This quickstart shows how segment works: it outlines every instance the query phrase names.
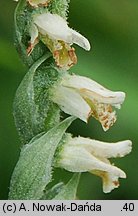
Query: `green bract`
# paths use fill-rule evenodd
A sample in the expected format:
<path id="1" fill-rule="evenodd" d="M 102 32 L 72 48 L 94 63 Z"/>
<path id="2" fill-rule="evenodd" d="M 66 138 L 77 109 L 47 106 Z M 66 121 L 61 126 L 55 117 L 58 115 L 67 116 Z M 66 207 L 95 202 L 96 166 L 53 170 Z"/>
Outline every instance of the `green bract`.
<path id="1" fill-rule="evenodd" d="M 35 136 L 40 133 L 44 131 L 46 131 L 54 126 L 58 123 L 59 123 L 60 117 L 60 111 L 57 105 L 50 101 L 49 98 L 48 90 L 53 83 L 58 79 L 59 72 L 58 69 L 53 66 L 47 66 L 45 60 L 52 54 L 48 53 L 38 60 L 29 70 L 22 81 L 16 93 L 15 99 L 14 102 L 14 116 L 17 129 L 21 138 L 22 143 L 24 144 L 28 142 Z"/>
<path id="2" fill-rule="evenodd" d="M 41 199 L 44 194 L 44 190 L 45 190 L 47 185 L 51 182 L 52 178 L 52 171 L 54 156 L 56 150 L 65 132 L 65 131 L 69 126 L 74 119 L 74 117 L 70 117 L 50 130 L 46 133 L 38 138 L 33 139 L 29 144 L 25 145 L 22 149 L 19 160 L 16 166 L 12 176 L 10 188 L 9 199 L 26 199 Z M 61 195 L 63 192 L 63 196 L 66 192 L 67 188 L 65 186 L 64 190 L 58 195 L 62 198 Z M 75 177 L 75 184 L 73 180 L 72 181 L 73 185 L 77 187 L 76 179 Z M 74 199 L 74 194 L 73 192 L 73 197 L 70 196 L 70 198 Z M 69 187 L 71 189 L 70 182 Z M 74 190 L 76 188 L 71 188 Z"/>

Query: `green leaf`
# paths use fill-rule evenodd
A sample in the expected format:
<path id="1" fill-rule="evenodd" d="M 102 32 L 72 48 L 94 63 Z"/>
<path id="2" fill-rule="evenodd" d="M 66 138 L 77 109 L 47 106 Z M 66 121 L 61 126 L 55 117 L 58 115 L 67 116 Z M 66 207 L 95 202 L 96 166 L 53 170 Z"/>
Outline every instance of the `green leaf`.
<path id="1" fill-rule="evenodd" d="M 71 179 L 66 185 L 62 187 L 61 191 L 52 199 L 56 200 L 72 200 L 76 199 L 77 188 L 79 183 L 80 175 L 80 173 L 75 173 Z"/>
<path id="2" fill-rule="evenodd" d="M 19 160 L 16 166 L 11 179 L 10 190 L 9 195 L 9 199 L 16 199 L 20 200 L 22 199 L 26 200 L 35 199 L 39 199 L 43 196 L 43 192 L 45 189 L 48 183 L 51 182 L 52 178 L 52 167 L 53 163 L 54 155 L 59 143 L 61 140 L 66 130 L 75 118 L 73 117 L 69 117 L 52 129 L 50 130 L 45 134 L 40 137 L 41 138 L 36 139 L 23 147 L 20 156 Z"/>

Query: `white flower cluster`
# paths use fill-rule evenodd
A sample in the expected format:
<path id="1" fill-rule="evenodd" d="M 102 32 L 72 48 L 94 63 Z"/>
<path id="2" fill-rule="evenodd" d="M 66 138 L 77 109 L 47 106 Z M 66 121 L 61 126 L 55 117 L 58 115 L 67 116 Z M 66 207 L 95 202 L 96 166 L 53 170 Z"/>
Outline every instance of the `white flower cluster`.
<path id="1" fill-rule="evenodd" d="M 125 92 L 114 92 L 107 89 L 100 85 L 94 81 L 82 76 L 72 75 L 66 74 L 51 90 L 51 97 L 53 101 L 59 105 L 61 109 L 66 113 L 77 117 L 86 122 L 87 122 L 90 117 L 91 116 L 97 119 L 101 124 L 105 132 L 116 122 L 116 116 L 115 111 L 111 107 L 120 108 L 125 98 Z M 84 172 L 89 171 L 89 172 L 101 177 L 103 181 L 103 190 L 106 194 L 119 186 L 118 178 L 126 178 L 126 174 L 122 170 L 111 164 L 108 158 L 115 157 L 123 157 L 131 152 L 132 146 L 132 142 L 128 140 L 115 143 L 104 143 L 99 141 L 93 140 L 86 138 L 78 137 L 80 138 L 71 138 L 66 141 L 61 152 L 60 151 L 59 159 L 57 165 L 58 166 L 70 171 L 75 172 Z"/>
<path id="2" fill-rule="evenodd" d="M 60 109 L 66 113 L 78 117 L 86 123 L 91 116 L 100 122 L 105 132 L 116 122 L 116 113 L 113 109 L 113 107 L 119 109 L 124 101 L 125 97 L 125 93 L 120 91 L 114 92 L 105 88 L 96 82 L 88 78 L 82 76 L 72 75 L 65 73 L 57 83 L 50 90 L 51 100 L 55 103 L 59 105 Z M 56 165 L 72 172 L 84 172 L 89 171 L 89 172 L 99 176 L 103 179 L 103 191 L 106 193 L 119 186 L 118 178 L 126 178 L 126 174 L 120 169 L 110 163 L 109 158 L 114 157 L 122 157 L 131 152 L 132 142 L 128 140 L 115 143 L 107 143 L 81 137 L 75 138 L 69 137 L 64 144 L 59 154 L 59 158 Z M 77 62 L 77 58 L 75 54 L 75 49 L 70 46 L 74 43 L 88 51 L 90 50 L 90 43 L 86 38 L 79 33 L 69 27 L 66 20 L 56 14 L 53 14 L 49 12 L 39 14 L 35 14 L 32 20 L 32 24 L 30 28 L 30 45 L 28 48 L 28 56 L 40 39 L 47 46 L 52 53 L 58 67 L 65 69 L 68 69 Z M 47 6 L 50 1 L 48 0 L 28 0 L 29 4 L 34 7 L 41 5 Z"/>
<path id="3" fill-rule="evenodd" d="M 125 97 L 125 93 L 120 91 L 114 92 L 107 89 L 91 79 L 81 76 L 64 73 L 59 81 L 50 89 L 51 99 L 54 103 L 58 104 L 61 109 L 66 113 L 77 117 L 86 122 L 92 116 L 100 122 L 105 132 L 116 122 L 116 113 L 112 107 L 120 109 Z M 111 143 L 105 143 L 98 141 L 80 137 L 78 138 L 70 138 L 64 145 L 59 157 L 58 166 L 73 172 L 83 172 L 88 171 L 99 176 L 103 179 L 103 191 L 106 193 L 119 186 L 118 178 L 126 178 L 126 174 L 122 170 L 111 164 L 108 158 L 115 157 L 122 157 L 131 152 L 132 141 L 124 141 L 113 144 Z M 49 13 L 45 13 L 34 17 L 32 28 L 30 32 L 31 38 L 31 44 L 35 44 L 36 39 L 40 37 L 52 52 L 58 66 L 62 68 L 67 69 L 71 66 L 76 63 L 76 57 L 74 51 L 70 46 L 74 43 L 78 45 L 86 50 L 90 50 L 90 44 L 88 40 L 76 31 L 68 27 L 67 23 L 63 18 L 58 15 Z"/>
<path id="4" fill-rule="evenodd" d="M 86 122 L 91 116 L 98 120 L 101 124 L 105 132 L 115 123 L 116 119 L 116 113 L 112 107 L 120 109 L 122 104 L 125 99 L 125 93 L 120 91 L 114 92 L 105 88 L 96 82 L 88 78 L 82 76 L 74 75 L 70 75 L 65 73 L 57 83 L 53 87 L 50 91 L 51 100 L 55 103 L 66 113 L 77 117 Z M 123 141 L 116 143 L 104 143 L 99 141 L 93 140 L 86 138 L 79 137 L 77 138 L 71 138 L 66 141 L 63 146 L 62 150 L 59 154 L 59 159 L 57 162 L 57 166 L 61 167 L 69 171 L 74 172 L 84 172 L 88 171 L 92 173 L 101 177 L 103 181 L 103 190 L 106 194 L 119 186 L 118 178 L 126 178 L 126 174 L 122 170 L 111 164 L 108 158 L 115 157 L 122 157 L 131 152 L 132 144 L 130 140 Z M 53 41 L 61 41 L 65 43 L 70 45 L 74 43 L 78 44 L 80 46 L 86 50 L 90 50 L 90 45 L 87 39 L 75 31 L 69 28 L 65 20 L 57 15 L 46 13 L 48 14 L 43 14 L 35 18 L 34 21 L 35 25 L 37 26 L 36 31 L 49 36 Z M 63 56 L 66 54 L 62 51 Z M 58 66 L 61 66 L 59 62 Z M 62 64 L 65 66 L 65 62 Z"/>

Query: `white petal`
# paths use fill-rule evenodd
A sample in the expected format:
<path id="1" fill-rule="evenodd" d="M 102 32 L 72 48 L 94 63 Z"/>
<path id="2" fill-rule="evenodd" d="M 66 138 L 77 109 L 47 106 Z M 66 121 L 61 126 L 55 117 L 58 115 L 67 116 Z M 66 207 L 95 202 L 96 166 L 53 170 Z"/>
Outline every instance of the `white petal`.
<path id="1" fill-rule="evenodd" d="M 44 32 L 50 36 L 55 39 L 60 39 L 68 37 L 70 33 L 69 34 L 69 29 L 66 22 L 63 18 L 56 14 L 46 13 L 42 13 L 44 14 L 39 15 L 36 17 L 35 17 L 34 21 L 38 27 L 40 27 Z"/>
<path id="2" fill-rule="evenodd" d="M 88 172 L 96 171 L 96 170 L 110 173 L 114 176 L 118 178 L 118 177 L 125 178 L 126 176 L 124 172 L 120 169 L 110 164 L 111 163 L 103 162 L 107 160 L 103 160 L 102 162 L 102 158 L 97 158 L 89 153 L 88 151 L 83 148 L 80 147 L 64 146 L 63 150 L 62 150 L 60 158 L 57 165 L 72 172 L 83 172 L 90 171 Z"/>
<path id="3" fill-rule="evenodd" d="M 63 19 L 63 18 L 56 14 L 46 13 L 34 17 L 34 23 L 38 26 L 39 30 L 43 35 L 47 34 L 52 39 L 57 40 L 61 40 L 69 44 L 73 44 L 73 43 L 77 44 L 83 48 L 87 50 L 90 50 L 90 45 L 88 40 L 80 34 L 74 30 L 68 27 L 66 20 Z"/>
<path id="4" fill-rule="evenodd" d="M 39 15 L 34 18 L 34 22 L 39 28 L 40 32 L 42 32 L 43 34 L 47 34 L 53 39 L 66 41 L 65 42 L 71 43 L 72 41 L 72 35 L 70 31 L 70 29 L 67 24 L 66 20 L 63 19 L 63 18 L 56 14 L 46 13 L 42 13 L 44 14 Z"/>
<path id="5" fill-rule="evenodd" d="M 36 26 L 37 25 L 32 25 L 30 29 L 30 31 L 31 41 L 30 39 L 31 44 L 34 44 L 36 39 L 38 38 L 38 30 Z"/>
<path id="6" fill-rule="evenodd" d="M 71 75 L 67 75 L 64 79 L 62 83 L 62 85 L 79 90 L 82 95 L 91 99 L 95 99 L 100 103 L 104 103 L 111 104 L 115 106 L 116 106 L 123 103 L 125 98 L 125 93 L 123 92 L 114 92 L 109 90 L 105 88 L 101 85 L 94 81 L 86 77 L 75 75 L 69 76 Z"/>
<path id="7" fill-rule="evenodd" d="M 123 157 L 131 152 L 132 148 L 132 142 L 129 140 L 122 141 L 114 143 L 110 143 L 94 140 L 87 138 L 79 137 L 75 137 L 77 138 L 72 138 L 69 143 L 69 145 L 75 146 L 79 146 L 84 148 L 92 154 L 96 156 L 108 158 L 115 157 Z"/>
<path id="8" fill-rule="evenodd" d="M 77 117 L 86 122 L 89 116 L 91 109 L 87 103 L 85 101 L 78 93 L 71 89 L 65 88 L 67 87 L 57 86 L 51 90 L 52 92 L 51 99 L 52 99 L 54 103 L 56 103 L 60 106 L 61 110 L 62 110 L 66 113 Z"/>
<path id="9" fill-rule="evenodd" d="M 74 43 L 78 45 L 84 49 L 88 51 L 89 51 L 91 47 L 90 48 L 90 44 L 88 40 L 83 36 L 79 33 L 72 29 L 70 29 L 70 30 L 72 34 L 72 43 Z"/>

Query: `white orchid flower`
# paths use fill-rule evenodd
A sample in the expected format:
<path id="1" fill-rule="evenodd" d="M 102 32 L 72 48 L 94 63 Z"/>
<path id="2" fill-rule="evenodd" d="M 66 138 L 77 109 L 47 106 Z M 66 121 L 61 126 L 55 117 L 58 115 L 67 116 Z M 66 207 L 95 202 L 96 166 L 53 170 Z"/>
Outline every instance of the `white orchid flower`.
<path id="1" fill-rule="evenodd" d="M 52 14 L 48 12 L 49 13 L 38 14 L 40 15 L 35 15 L 33 18 L 33 23 L 31 28 L 30 29 L 30 34 L 31 38 L 30 45 L 28 49 L 28 53 L 32 53 L 31 52 L 38 38 L 42 40 L 47 46 L 53 54 L 53 56 L 58 66 L 62 68 L 68 69 L 77 62 L 77 58 L 75 54 L 75 49 L 70 47 L 73 43 L 74 43 L 78 45 L 86 50 L 90 50 L 90 45 L 88 40 L 83 36 L 79 33 L 72 29 L 68 27 L 67 22 L 63 18 L 56 14 Z"/>
<path id="2" fill-rule="evenodd" d="M 90 116 L 92 116 L 98 120 L 101 124 L 104 130 L 105 131 L 109 129 L 114 123 L 116 120 L 116 115 L 115 111 L 112 110 L 112 106 L 116 108 L 120 108 L 122 103 L 124 102 L 125 97 L 125 93 L 120 91 L 116 92 L 111 91 L 105 88 L 96 82 L 88 78 L 82 76 L 65 74 L 63 78 L 52 88 L 51 93 L 51 99 L 60 106 L 60 108 L 66 113 L 75 116 L 79 118 L 85 122 L 87 122 Z"/>
<path id="3" fill-rule="evenodd" d="M 72 138 L 69 134 L 65 140 L 64 139 L 64 144 L 60 149 L 60 150 L 57 161 L 56 162 L 56 166 L 59 167 L 63 168 L 71 172 L 87 172 L 87 171 L 91 173 L 101 177 L 103 181 L 103 192 L 108 193 L 119 186 L 119 183 L 118 178 L 126 178 L 126 176 L 125 172 L 113 165 L 112 165 L 108 159 L 109 158 L 123 157 L 131 152 L 132 146 L 132 142 L 129 140 L 122 141 L 115 143 L 108 143 L 81 137 L 73 138 Z"/>

